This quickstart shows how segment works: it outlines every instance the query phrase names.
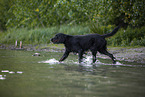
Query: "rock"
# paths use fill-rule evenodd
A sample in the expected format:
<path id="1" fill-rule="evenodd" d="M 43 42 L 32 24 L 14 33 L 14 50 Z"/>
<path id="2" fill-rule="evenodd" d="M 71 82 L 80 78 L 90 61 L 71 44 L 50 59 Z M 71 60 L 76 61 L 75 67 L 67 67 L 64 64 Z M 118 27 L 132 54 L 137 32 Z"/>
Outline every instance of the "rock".
<path id="1" fill-rule="evenodd" d="M 31 56 L 40 56 L 40 53 L 35 53 Z"/>

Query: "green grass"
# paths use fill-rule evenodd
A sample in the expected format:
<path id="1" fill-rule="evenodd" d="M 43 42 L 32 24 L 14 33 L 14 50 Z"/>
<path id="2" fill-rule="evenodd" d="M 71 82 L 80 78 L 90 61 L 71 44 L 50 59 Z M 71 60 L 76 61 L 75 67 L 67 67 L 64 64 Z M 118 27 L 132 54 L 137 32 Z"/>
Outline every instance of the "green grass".
<path id="1" fill-rule="evenodd" d="M 29 29 L 25 28 L 15 29 L 10 29 L 5 32 L 0 32 L 0 43 L 5 44 L 15 44 L 16 39 L 18 42 L 21 41 L 23 42 L 23 44 L 39 45 L 42 44 L 48 44 L 50 43 L 50 39 L 57 33 L 63 33 L 71 35 L 82 35 L 94 33 L 98 33 L 102 34 L 111 32 L 114 28 L 115 27 L 111 25 L 104 27 L 106 26 L 99 26 L 91 25 L 93 27 L 90 27 L 90 25 L 72 25 L 73 26 L 65 25 L 60 25 L 62 26 L 57 26 L 46 28 L 41 28 Z M 135 28 L 135 29 L 128 27 L 126 30 L 122 29 L 119 30 L 116 35 L 112 36 L 112 37 L 107 39 L 109 47 L 110 46 L 134 46 L 145 46 L 145 27 L 139 28 Z"/>
<path id="2" fill-rule="evenodd" d="M 28 30 L 27 28 L 15 29 L 10 29 L 6 32 L 2 34 L 0 34 L 0 39 L 1 43 L 8 44 L 14 44 L 16 40 L 19 41 L 23 41 L 24 44 L 34 44 L 32 45 L 39 44 L 46 44 L 50 43 L 50 39 L 57 33 L 63 33 L 73 35 L 83 35 L 89 33 L 90 33 L 89 27 L 85 26 L 75 26 L 61 25 L 63 26 L 44 28 L 40 28 L 32 29 Z"/>

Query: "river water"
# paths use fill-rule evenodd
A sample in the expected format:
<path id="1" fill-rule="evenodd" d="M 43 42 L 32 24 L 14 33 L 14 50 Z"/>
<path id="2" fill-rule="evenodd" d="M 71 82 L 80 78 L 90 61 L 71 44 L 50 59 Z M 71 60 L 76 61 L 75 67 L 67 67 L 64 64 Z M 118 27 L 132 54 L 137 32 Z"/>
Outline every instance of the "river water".
<path id="1" fill-rule="evenodd" d="M 119 62 L 115 65 L 111 64 L 111 60 L 99 59 L 95 64 L 91 64 L 90 59 L 91 61 L 91 56 L 86 56 L 86 59 L 84 59 L 84 63 L 78 64 L 77 59 L 77 55 L 70 54 L 70 56 L 63 62 L 59 64 L 58 60 L 62 55 L 64 53 L 52 52 L 38 52 L 36 53 L 40 53 L 40 56 L 32 56 L 35 52 L 33 51 L 24 51 L 4 50 L 0 50 L 0 97 L 145 97 L 145 69 L 144 64 L 130 63 L 123 62 Z"/>

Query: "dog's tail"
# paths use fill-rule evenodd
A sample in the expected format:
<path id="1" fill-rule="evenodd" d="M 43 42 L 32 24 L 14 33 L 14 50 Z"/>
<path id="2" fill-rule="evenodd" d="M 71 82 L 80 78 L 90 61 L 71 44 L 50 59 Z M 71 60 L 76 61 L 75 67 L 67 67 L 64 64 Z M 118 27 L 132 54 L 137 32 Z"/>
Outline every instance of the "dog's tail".
<path id="1" fill-rule="evenodd" d="M 114 33 L 115 35 L 118 30 L 119 30 L 120 26 L 121 25 L 117 26 L 111 33 L 109 33 L 102 35 L 103 37 L 107 38 L 114 35 Z"/>

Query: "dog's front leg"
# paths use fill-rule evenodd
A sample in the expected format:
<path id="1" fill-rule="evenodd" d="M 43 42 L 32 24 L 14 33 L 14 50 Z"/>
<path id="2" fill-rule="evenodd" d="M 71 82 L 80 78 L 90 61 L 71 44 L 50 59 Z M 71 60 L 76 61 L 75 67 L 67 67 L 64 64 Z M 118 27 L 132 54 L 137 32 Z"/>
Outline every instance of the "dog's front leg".
<path id="1" fill-rule="evenodd" d="M 82 61 L 83 55 L 83 50 L 82 49 L 78 51 L 79 55 L 79 63 L 83 62 Z"/>
<path id="2" fill-rule="evenodd" d="M 66 50 L 64 54 L 59 61 L 60 62 L 64 60 L 68 57 L 69 53 L 68 50 L 67 52 Z"/>

